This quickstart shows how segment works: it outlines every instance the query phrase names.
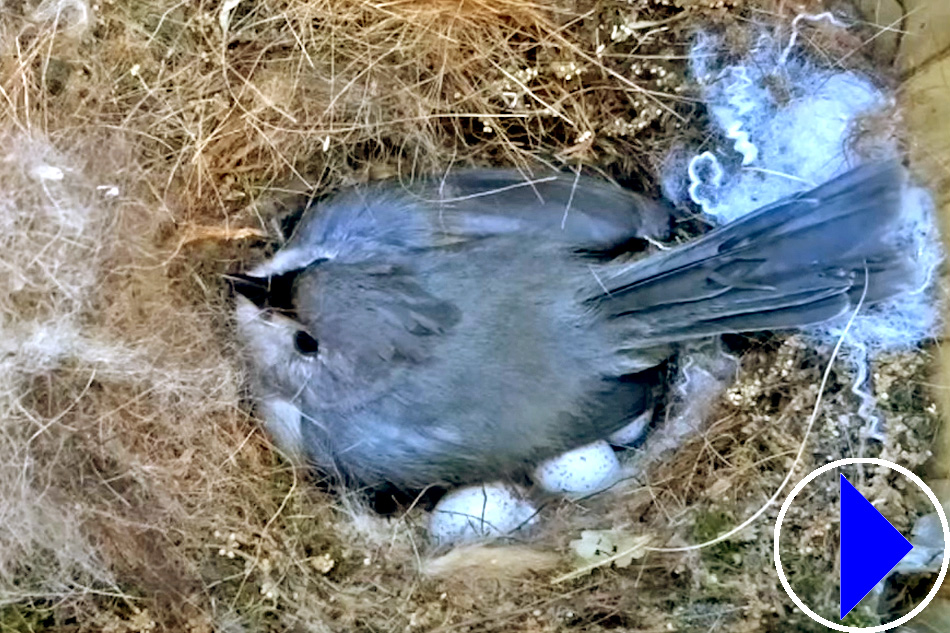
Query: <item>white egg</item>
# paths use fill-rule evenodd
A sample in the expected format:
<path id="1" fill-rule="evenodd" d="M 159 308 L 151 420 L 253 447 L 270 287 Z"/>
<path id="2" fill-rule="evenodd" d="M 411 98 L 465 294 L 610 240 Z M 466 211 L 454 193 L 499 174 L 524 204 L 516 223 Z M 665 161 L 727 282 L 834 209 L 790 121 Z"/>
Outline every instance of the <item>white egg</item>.
<path id="1" fill-rule="evenodd" d="M 449 493 L 439 501 L 432 513 L 429 524 L 430 535 L 440 544 L 456 544 L 490 539 L 508 535 L 533 522 L 537 510 L 519 488 L 499 483 L 494 483 L 457 489 Z"/>
<path id="2" fill-rule="evenodd" d="M 613 450 L 607 442 L 602 440 L 573 450 L 548 460 L 537 467 L 534 474 L 535 482 L 546 491 L 565 494 L 576 497 L 582 497 L 606 489 L 616 482 L 621 477 L 621 466 Z"/>
<path id="3" fill-rule="evenodd" d="M 652 409 L 648 409 L 625 426 L 607 437 L 607 441 L 611 444 L 617 446 L 632 446 L 642 439 L 646 432 L 652 419 L 654 413 Z"/>

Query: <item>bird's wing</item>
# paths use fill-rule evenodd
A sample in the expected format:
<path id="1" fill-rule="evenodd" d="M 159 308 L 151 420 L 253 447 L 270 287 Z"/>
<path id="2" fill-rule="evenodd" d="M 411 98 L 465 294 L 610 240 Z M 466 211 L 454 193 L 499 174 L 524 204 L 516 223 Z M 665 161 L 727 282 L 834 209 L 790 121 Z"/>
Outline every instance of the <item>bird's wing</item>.
<path id="1" fill-rule="evenodd" d="M 544 239 L 558 241 L 576 249 L 607 250 L 635 238 L 659 238 L 667 236 L 673 211 L 661 203 L 607 182 L 584 176 L 555 172 L 531 176 L 512 169 L 491 169 L 487 170 L 461 170 L 424 180 L 406 189 L 431 214 L 433 230 L 455 240 L 500 235 L 536 235 Z"/>
<path id="2" fill-rule="evenodd" d="M 638 238 L 663 238 L 668 235 L 673 211 L 659 202 L 599 180 L 554 172 L 533 178 L 513 169 L 457 171 L 411 182 L 383 181 L 349 189 L 306 209 L 290 240 L 270 261 L 254 269 L 255 276 L 267 277 L 306 267 L 318 260 L 341 257 L 353 262 L 374 257 L 400 257 L 409 253 L 452 246 L 487 238 L 505 236 L 534 239 L 580 251 L 612 251 Z"/>
<path id="3" fill-rule="evenodd" d="M 397 265 L 369 261 L 336 266 L 331 263 L 301 273 L 294 290 L 294 301 L 298 319 L 312 334 L 335 346 L 358 353 L 352 355 L 361 364 L 381 367 L 394 362 L 420 363 L 430 357 L 439 338 L 449 332 L 461 319 L 461 311 L 454 304 L 431 293 L 407 268 Z"/>

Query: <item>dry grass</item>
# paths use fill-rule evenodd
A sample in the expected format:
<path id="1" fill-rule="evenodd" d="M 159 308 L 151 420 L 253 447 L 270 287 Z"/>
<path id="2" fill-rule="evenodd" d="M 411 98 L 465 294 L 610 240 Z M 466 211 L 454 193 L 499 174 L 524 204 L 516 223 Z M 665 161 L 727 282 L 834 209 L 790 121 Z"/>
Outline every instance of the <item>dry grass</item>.
<path id="1" fill-rule="evenodd" d="M 479 551 L 462 560 L 429 558 L 417 510 L 389 521 L 322 491 L 276 456 L 249 417 L 221 275 L 259 251 L 261 235 L 274 235 L 275 193 L 322 194 L 332 187 L 383 175 L 409 177 L 459 164 L 583 165 L 632 184 L 648 184 L 672 144 L 698 132 L 695 103 L 683 79 L 689 32 L 697 19 L 729 28 L 742 40 L 738 20 L 786 16 L 785 3 L 762 2 L 763 14 L 720 0 L 555 2 L 454 0 L 201 2 L 99 3 L 43 0 L 7 3 L 0 14 L 0 253 L 4 279 L 0 302 L 0 630 L 131 631 L 370 630 L 555 630 L 560 629 L 705 630 L 724 622 L 737 631 L 773 626 L 788 601 L 766 578 L 765 540 L 744 546 L 745 568 L 719 570 L 724 554 L 652 555 L 625 569 L 601 570 L 561 587 L 550 584 L 552 566 L 569 566 L 566 543 L 580 529 L 624 525 L 670 544 L 696 539 L 745 517 L 780 478 L 782 461 L 801 439 L 799 407 L 809 407 L 814 358 L 790 377 L 760 376 L 777 351 L 764 350 L 746 360 L 747 399 L 724 404 L 706 434 L 649 474 L 650 482 L 591 505 L 548 507 L 549 524 L 570 526 L 540 538 L 531 550 Z M 829 412 L 854 409 L 843 391 L 830 400 Z M 926 450 L 896 437 L 895 446 L 916 455 Z M 933 420 L 919 416 L 904 428 L 925 428 Z M 487 562 L 478 573 L 465 568 L 476 558 Z M 517 554 L 519 567 L 497 563 Z M 789 359 L 811 358 L 795 347 Z M 728 581 L 709 583 L 710 572 Z"/>

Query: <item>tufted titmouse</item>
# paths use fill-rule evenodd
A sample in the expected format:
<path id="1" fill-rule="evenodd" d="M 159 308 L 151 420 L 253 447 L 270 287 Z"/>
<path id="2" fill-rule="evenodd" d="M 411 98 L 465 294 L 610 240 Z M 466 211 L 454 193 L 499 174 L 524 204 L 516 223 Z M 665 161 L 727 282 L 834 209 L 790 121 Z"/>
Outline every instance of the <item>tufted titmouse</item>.
<path id="1" fill-rule="evenodd" d="M 886 239 L 900 208 L 903 170 L 895 161 L 862 166 L 816 188 L 762 208 L 689 243 L 637 259 L 628 255 L 633 244 L 665 235 L 671 212 L 658 202 L 593 179 L 560 174 L 530 180 L 512 170 L 464 171 L 407 185 L 390 181 L 354 188 L 306 209 L 291 239 L 270 260 L 236 279 L 238 327 L 252 372 L 254 392 L 267 427 L 283 450 L 356 483 L 417 489 L 432 484 L 463 484 L 515 475 L 549 457 L 609 435 L 649 406 L 659 374 L 655 369 L 675 351 L 676 342 L 726 333 L 793 328 L 832 319 L 854 308 L 863 293 L 867 304 L 902 292 L 910 258 Z"/>

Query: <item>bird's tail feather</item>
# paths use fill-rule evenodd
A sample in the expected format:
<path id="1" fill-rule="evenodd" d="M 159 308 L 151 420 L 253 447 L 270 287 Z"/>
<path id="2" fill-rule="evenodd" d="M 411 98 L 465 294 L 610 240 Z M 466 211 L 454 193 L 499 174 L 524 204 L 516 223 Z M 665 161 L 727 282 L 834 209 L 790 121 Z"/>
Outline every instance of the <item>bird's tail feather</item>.
<path id="1" fill-rule="evenodd" d="M 646 346 L 723 333 L 790 328 L 822 322 L 846 312 L 863 296 L 866 303 L 883 300 L 904 290 L 908 257 L 885 239 L 900 211 L 903 170 L 896 160 L 860 166 L 814 189 L 768 205 L 693 242 L 628 265 L 611 264 L 587 293 L 586 302 L 593 310 L 630 333 L 626 339 Z"/>

